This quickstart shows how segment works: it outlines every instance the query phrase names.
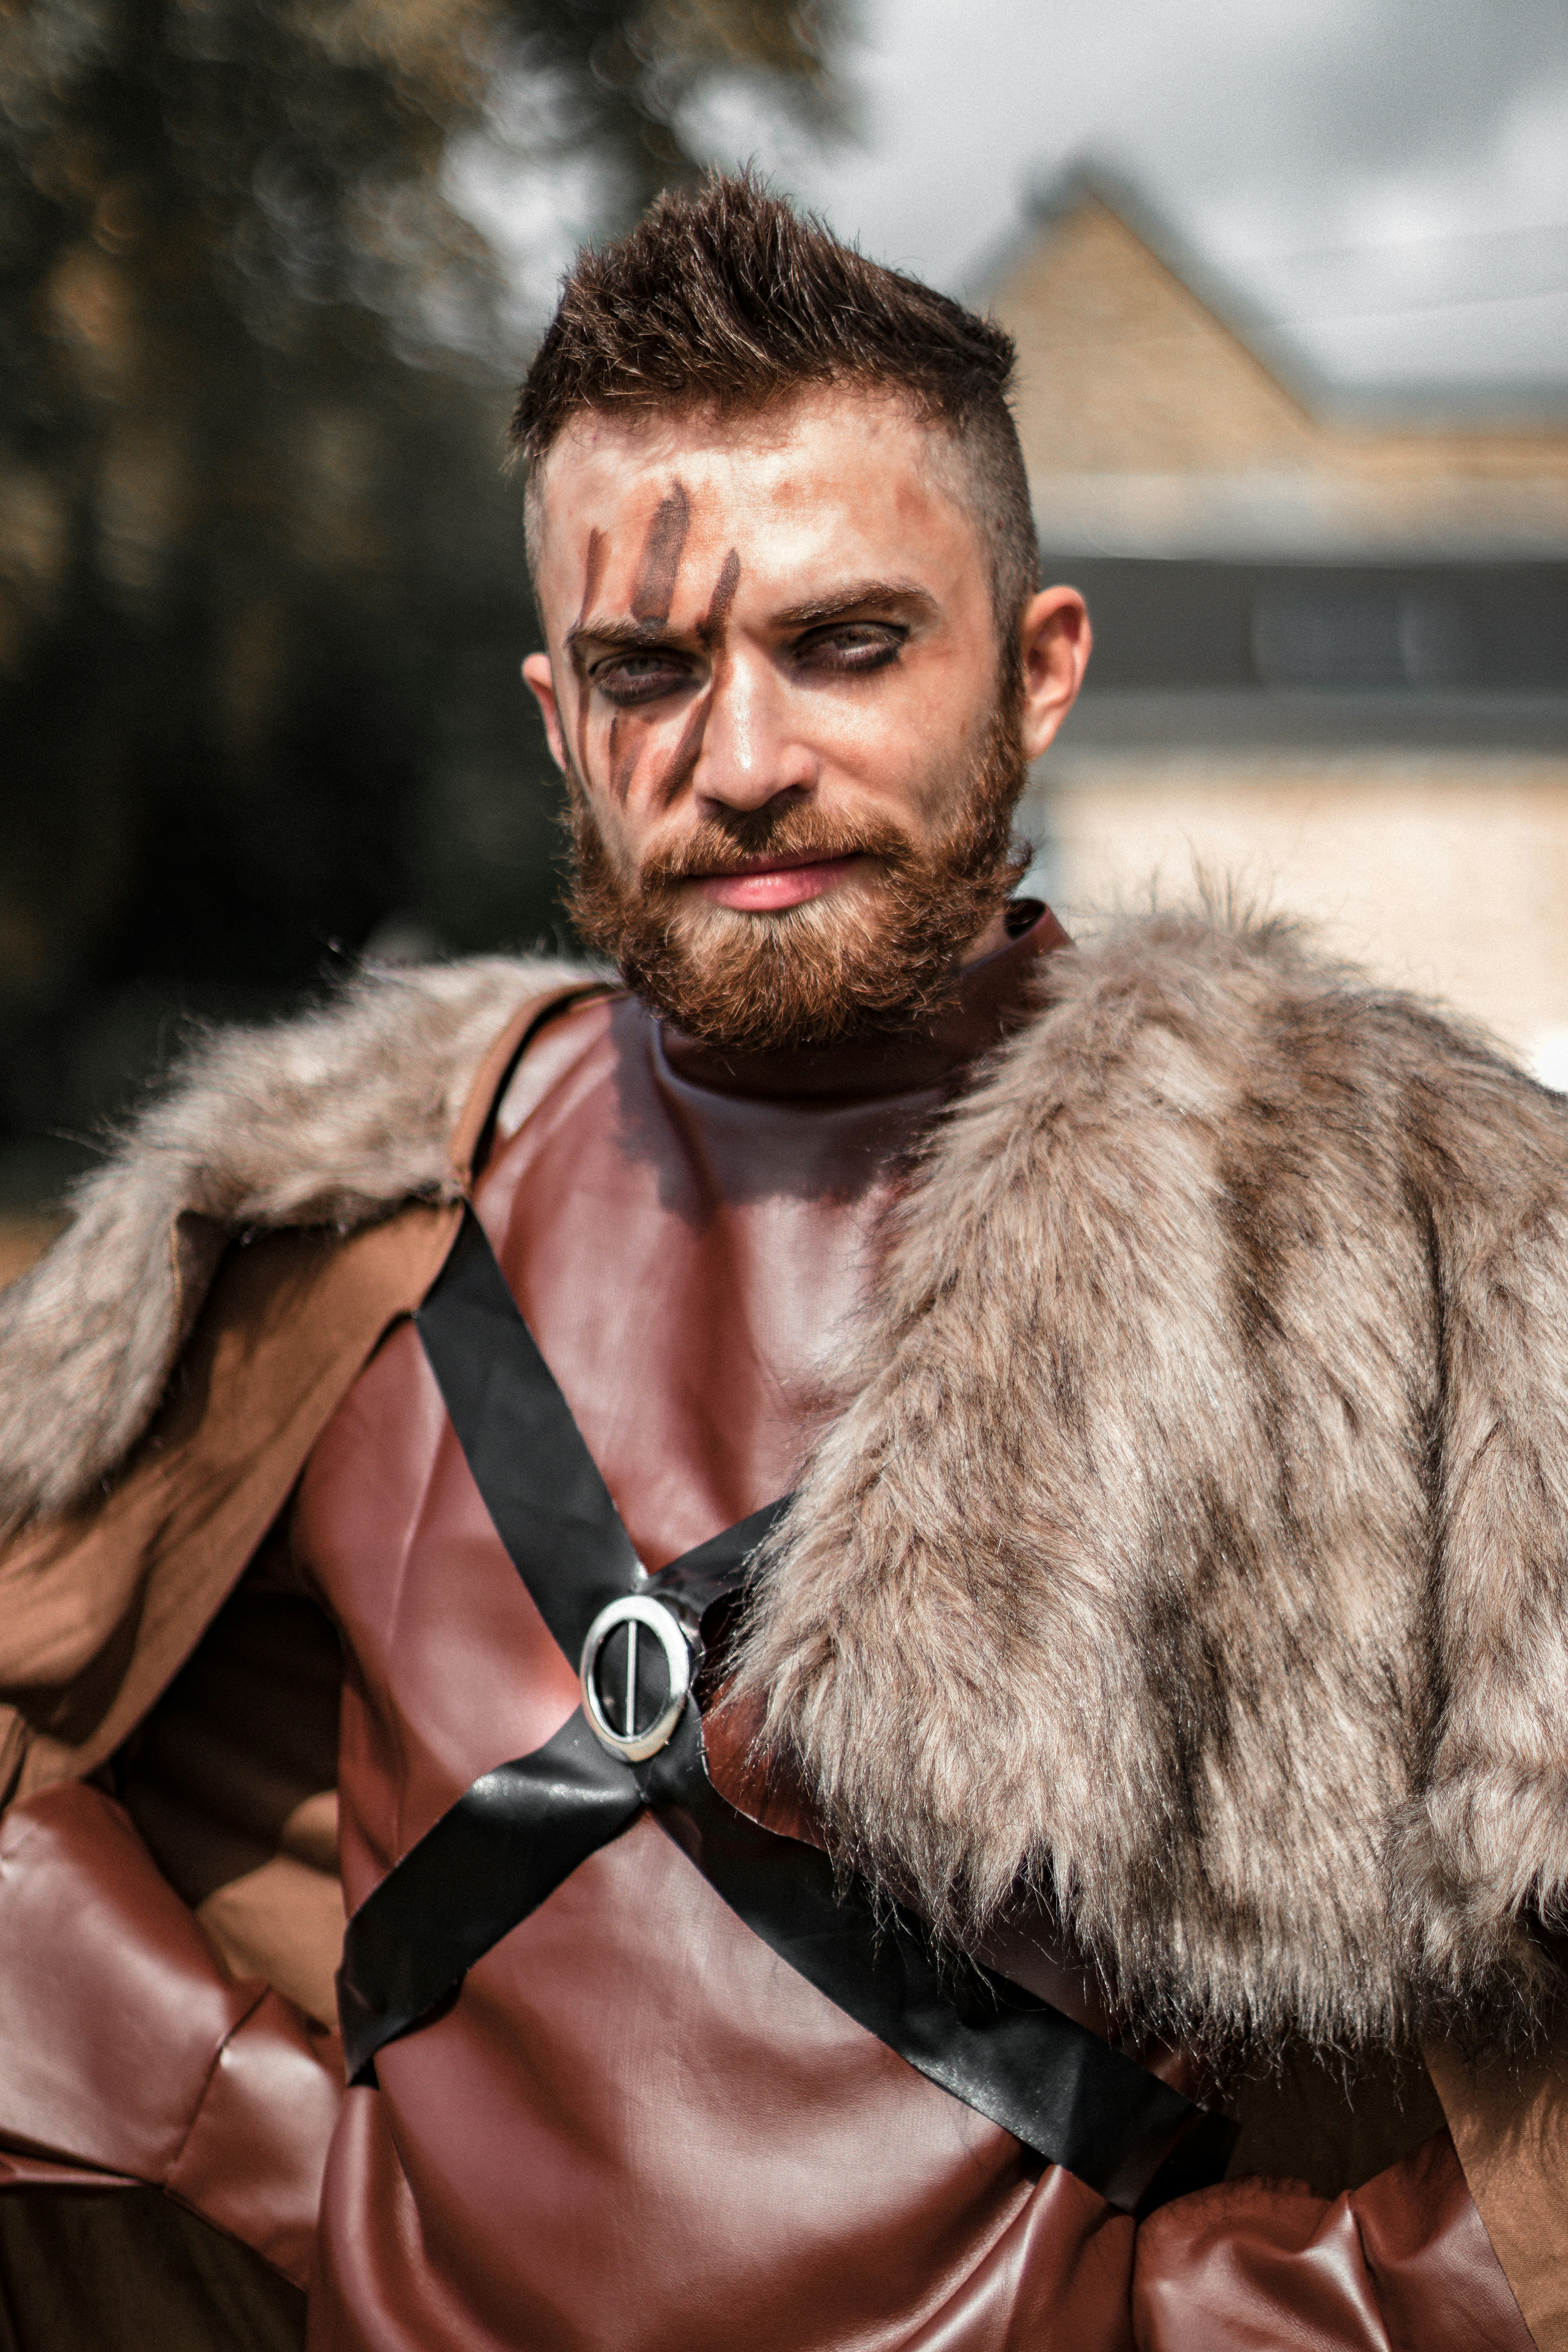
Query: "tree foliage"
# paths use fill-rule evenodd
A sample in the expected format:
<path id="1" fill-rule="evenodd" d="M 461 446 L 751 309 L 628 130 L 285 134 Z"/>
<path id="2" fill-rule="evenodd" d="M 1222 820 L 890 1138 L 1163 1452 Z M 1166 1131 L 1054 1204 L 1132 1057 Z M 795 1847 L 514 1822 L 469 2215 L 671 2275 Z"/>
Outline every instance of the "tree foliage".
<path id="1" fill-rule="evenodd" d="M 146 1030 L 174 1002 L 221 1008 L 270 1003 L 396 919 L 459 948 L 538 933 L 552 919 L 552 803 L 516 674 L 531 629 L 514 505 L 500 488 L 500 440 L 516 341 L 516 288 L 454 196 L 453 154 L 509 125 L 538 171 L 586 174 L 599 229 L 628 220 L 659 186 L 693 170 L 681 123 L 713 77 L 760 78 L 783 103 L 826 118 L 835 10 L 768 0 L 0 0 L 0 1132 L 81 1123 L 148 1055 Z"/>

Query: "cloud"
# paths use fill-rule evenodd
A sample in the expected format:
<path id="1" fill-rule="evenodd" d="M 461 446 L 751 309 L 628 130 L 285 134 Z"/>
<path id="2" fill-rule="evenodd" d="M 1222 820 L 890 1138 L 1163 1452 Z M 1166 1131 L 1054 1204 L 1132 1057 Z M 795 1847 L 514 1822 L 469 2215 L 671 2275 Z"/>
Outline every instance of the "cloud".
<path id="1" fill-rule="evenodd" d="M 863 40 L 849 67 L 861 89 L 862 142 L 835 153 L 781 140 L 767 118 L 731 93 L 715 100 L 705 127 L 715 153 L 754 156 L 870 251 L 942 283 L 962 285 L 1017 219 L 1027 188 L 1088 152 L 1131 175 L 1193 240 L 1274 308 L 1292 291 L 1270 262 L 1296 247 L 1348 247 L 1568 221 L 1568 11 L 1548 0 L 1104 0 L 1092 12 L 1026 0 L 974 0 L 960 14 L 948 0 L 869 0 Z M 1447 353 L 1464 374 L 1484 361 L 1487 335 L 1458 319 L 1448 334 L 1431 308 L 1405 331 L 1394 322 L 1317 340 L 1316 354 L 1338 373 L 1442 374 Z M 1533 373 L 1562 373 L 1560 326 L 1547 303 L 1537 332 L 1522 311 L 1498 343 L 1497 373 L 1510 373 L 1533 352 Z M 1343 307 L 1356 307 L 1356 267 L 1345 264 Z"/>

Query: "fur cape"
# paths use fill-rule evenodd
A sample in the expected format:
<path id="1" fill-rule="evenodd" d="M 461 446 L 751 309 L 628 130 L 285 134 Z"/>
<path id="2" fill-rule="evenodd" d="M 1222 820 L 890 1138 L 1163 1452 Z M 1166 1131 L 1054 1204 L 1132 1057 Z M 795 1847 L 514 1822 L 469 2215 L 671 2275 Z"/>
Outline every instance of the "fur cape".
<path id="1" fill-rule="evenodd" d="M 1288 925 L 1153 916 L 1043 961 L 1037 1009 L 934 1129 L 900 1202 L 863 1318 L 836 1371 L 843 1404 L 758 1575 L 739 1692 L 808 1792 L 837 1854 L 915 1901 L 959 1939 L 979 1937 L 1026 1891 L 1053 1906 L 1134 2028 L 1207 2042 L 1358 2045 L 1433 2023 L 1528 2033 L 1556 1981 L 1534 1927 L 1568 1913 L 1568 1105 L 1429 1008 L 1324 963 Z M 111 1475 L 150 1420 L 226 1231 L 303 1222 L 352 1226 L 450 1186 L 445 1143 L 483 1049 L 522 997 L 584 974 L 500 960 L 362 978 L 340 1003 L 297 1024 L 211 1039 L 78 1197 L 76 1221 L 36 1271 L 0 1297 L 0 1514 L 8 1527 L 76 1505 Z"/>

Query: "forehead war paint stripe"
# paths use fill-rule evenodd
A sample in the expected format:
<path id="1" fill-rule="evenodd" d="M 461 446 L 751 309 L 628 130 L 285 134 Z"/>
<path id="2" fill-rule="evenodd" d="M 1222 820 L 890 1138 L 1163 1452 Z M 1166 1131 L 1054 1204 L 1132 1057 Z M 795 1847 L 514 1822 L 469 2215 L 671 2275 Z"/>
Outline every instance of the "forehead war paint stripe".
<path id="1" fill-rule="evenodd" d="M 582 601 L 575 626 L 580 630 L 584 627 L 602 580 L 608 550 L 607 534 L 596 528 L 590 529 L 586 553 L 584 579 Z"/>
<path id="2" fill-rule="evenodd" d="M 583 599 L 576 625 L 580 630 L 585 622 L 602 580 L 608 551 L 607 534 L 595 527 L 590 530 L 586 556 Z M 588 697 L 586 682 L 578 672 L 576 682 L 577 707 L 575 733 L 579 780 L 586 785 L 587 751 Z"/>
<path id="3" fill-rule="evenodd" d="M 727 554 L 703 621 L 699 625 L 698 635 L 704 644 L 710 645 L 721 633 L 733 604 L 741 575 L 741 563 L 737 549 L 731 548 Z"/>
<path id="4" fill-rule="evenodd" d="M 663 622 L 668 617 L 689 522 L 689 501 L 684 486 L 678 480 L 655 510 L 643 550 L 631 603 L 633 618 Z"/>

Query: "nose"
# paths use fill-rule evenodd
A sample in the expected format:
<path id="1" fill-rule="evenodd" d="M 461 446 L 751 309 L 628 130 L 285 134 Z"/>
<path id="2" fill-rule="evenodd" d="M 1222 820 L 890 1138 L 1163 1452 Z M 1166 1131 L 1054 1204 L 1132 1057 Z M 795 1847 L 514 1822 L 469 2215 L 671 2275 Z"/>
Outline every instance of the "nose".
<path id="1" fill-rule="evenodd" d="M 700 754 L 692 775 L 697 798 L 712 809 L 751 810 L 760 808 L 782 793 L 809 791 L 817 782 L 817 758 L 792 726 L 791 698 L 785 684 L 768 659 L 752 648 L 739 647 L 728 656 L 715 676 Z"/>

